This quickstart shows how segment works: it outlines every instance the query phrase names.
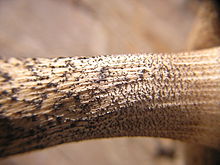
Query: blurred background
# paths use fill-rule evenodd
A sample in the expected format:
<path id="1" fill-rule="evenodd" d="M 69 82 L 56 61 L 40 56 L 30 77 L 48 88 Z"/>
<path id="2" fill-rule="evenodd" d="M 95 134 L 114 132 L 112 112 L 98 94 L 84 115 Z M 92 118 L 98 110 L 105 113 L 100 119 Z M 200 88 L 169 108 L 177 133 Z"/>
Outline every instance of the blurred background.
<path id="1" fill-rule="evenodd" d="M 195 0 L 94 0 L 0 0 L 0 55 L 7 58 L 11 56 L 22 57 L 46 57 L 69 56 L 89 56 L 109 54 L 144 53 L 145 52 L 174 52 L 184 50 L 195 18 L 199 2 Z M 73 143 L 65 144 L 46 149 L 14 156 L 0 160 L 0 165 L 68 165 L 72 164 L 83 165 L 111 165 L 115 164 L 126 165 L 183 165 L 182 145 L 178 142 L 168 140 L 152 138 L 116 138 L 114 139 L 93 140 L 77 143 Z"/>

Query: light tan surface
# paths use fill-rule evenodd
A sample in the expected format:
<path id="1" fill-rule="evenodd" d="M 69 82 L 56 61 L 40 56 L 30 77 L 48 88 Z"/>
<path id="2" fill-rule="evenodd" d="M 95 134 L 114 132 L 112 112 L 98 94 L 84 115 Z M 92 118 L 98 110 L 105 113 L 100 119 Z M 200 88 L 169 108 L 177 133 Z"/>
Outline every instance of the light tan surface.
<path id="1" fill-rule="evenodd" d="M 134 1 L 136 0 L 122 1 L 115 0 L 109 1 L 87 0 L 74 1 L 44 0 L 46 1 L 22 0 L 12 1 L 0 0 L 0 45 L 1 55 L 6 56 L 64 56 L 85 55 L 114 54 L 153 51 L 173 51 L 180 50 L 184 48 L 188 33 L 191 28 L 194 15 L 189 7 L 189 3 L 185 0 L 151 1 L 152 0 Z M 149 138 L 123 138 L 119 139 L 91 141 L 67 144 L 28 154 L 12 157 L 1 161 L 0 164 L 177 164 L 181 164 L 181 152 L 177 152 L 176 156 L 172 159 L 165 157 L 160 157 L 157 152 L 158 142 Z M 174 143 L 168 141 L 167 143 Z"/>

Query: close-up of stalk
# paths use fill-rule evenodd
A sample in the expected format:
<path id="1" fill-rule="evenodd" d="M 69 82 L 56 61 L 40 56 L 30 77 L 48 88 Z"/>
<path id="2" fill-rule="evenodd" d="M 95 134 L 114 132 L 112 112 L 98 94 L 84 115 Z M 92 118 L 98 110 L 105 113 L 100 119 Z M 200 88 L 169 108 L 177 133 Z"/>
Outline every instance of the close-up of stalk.
<path id="1" fill-rule="evenodd" d="M 44 149 L 60 144 L 105 138 L 124 137 L 148 137 L 167 138 L 183 142 L 183 144 L 170 144 L 174 148 L 181 148 L 182 157 L 175 153 L 175 149 L 167 150 L 159 145 L 156 152 L 150 152 L 151 145 L 149 142 L 142 151 L 139 144 L 140 153 L 146 151 L 155 156 L 152 160 L 157 161 L 161 155 L 174 160 L 184 159 L 184 163 L 188 165 L 211 165 L 220 163 L 220 48 L 220 3 L 216 0 L 204 0 L 200 2 L 193 1 L 194 5 L 190 10 L 199 9 L 186 46 L 179 50 L 165 49 L 168 44 L 172 45 L 173 43 L 159 41 L 151 32 L 142 33 L 164 50 L 142 51 L 141 49 L 132 47 L 136 44 L 136 36 L 126 42 L 127 50 L 140 50 L 141 54 L 122 50 L 126 53 L 101 53 L 97 56 L 92 54 L 81 56 L 73 51 L 92 52 L 87 44 L 80 40 L 80 36 L 77 30 L 73 32 L 77 39 L 69 51 L 68 46 L 71 37 L 64 37 L 60 40 L 53 39 L 58 49 L 48 46 L 48 52 L 45 45 L 37 41 L 39 36 L 44 37 L 38 27 L 32 26 L 34 32 L 40 32 L 35 39 L 28 38 L 30 28 L 24 29 L 24 37 L 18 37 L 17 44 L 11 45 L 15 40 L 10 40 L 1 36 L 4 32 L 0 33 L 0 50 L 0 101 L 0 158 L 10 162 L 14 155 Z M 75 2 L 72 7 L 75 14 L 76 8 L 85 12 L 96 21 L 105 21 L 105 17 L 95 12 L 96 6 L 88 1 Z M 108 27 L 118 27 L 106 18 L 105 31 L 98 28 L 85 34 L 84 40 L 89 40 L 89 36 L 104 35 L 111 31 Z M 109 38 L 104 44 L 104 37 L 100 37 L 98 44 L 110 51 L 113 44 L 118 49 L 122 47 L 118 45 L 122 38 L 116 30 L 115 36 L 117 36 L 112 45 Z M 123 16 L 111 9 L 109 14 L 122 21 Z M 64 45 L 67 53 L 61 53 L 62 57 L 58 56 L 60 43 Z M 107 154 L 112 153 L 107 162 L 111 162 L 112 158 L 120 152 L 111 151 L 106 149 Z M 133 28 L 142 26 L 141 18 L 137 23 L 132 25 L 127 32 Z M 52 33 L 45 38 L 48 43 L 53 41 Z M 81 16 L 74 21 L 79 21 L 79 30 L 83 26 Z M 135 22 L 130 15 L 130 10 L 126 9 L 128 19 Z M 20 2 L 18 6 L 22 4 L 27 7 L 36 5 Z M 48 1 L 48 9 L 56 3 Z M 62 153 L 58 148 L 57 155 L 64 157 Z M 77 45 L 81 43 L 83 49 L 79 51 Z M 144 40 L 140 39 L 139 45 L 145 45 Z M 132 1 L 132 5 L 138 5 L 139 1 Z M 150 11 L 141 13 L 138 14 L 149 15 Z M 16 32 L 20 34 L 19 28 L 14 27 Z M 134 35 L 143 35 L 137 30 Z M 92 44 L 96 45 L 96 39 L 91 40 Z M 141 10 L 145 4 L 141 4 L 138 9 Z M 33 15 L 36 20 L 42 16 Z M 79 152 L 77 151 L 65 152 L 70 154 Z M 57 12 L 63 20 L 62 12 Z M 89 21 L 85 18 L 86 28 Z M 170 30 L 166 29 L 164 33 L 168 34 Z M 33 53 L 35 49 L 42 53 Z M 45 20 L 45 27 L 50 27 Z M 80 152 L 86 153 L 87 148 Z M 124 161 L 123 156 L 117 156 Z M 124 146 L 131 145 L 126 142 Z M 68 7 L 70 2 L 65 2 Z M 94 149 L 95 143 L 90 148 Z M 96 155 L 100 156 L 101 150 Z M 167 144 L 166 139 L 162 143 Z M 87 160 L 98 160 L 95 158 Z M 132 147 L 128 152 L 133 151 Z M 108 8 L 106 4 L 102 6 Z M 30 45 L 25 48 L 25 44 Z M 197 7 L 198 3 L 202 6 Z M 47 20 L 51 20 L 48 16 Z M 32 157 L 28 158 L 32 161 Z"/>
<path id="2" fill-rule="evenodd" d="M 13 154 L 47 147 L 67 142 L 84 140 L 89 139 L 128 136 L 142 136 L 163 137 L 201 144 L 216 148 L 220 148 L 220 114 L 219 110 L 220 88 L 220 48 L 215 48 L 187 53 L 165 54 L 138 54 L 90 57 L 80 57 L 54 58 L 50 59 L 44 58 L 34 58 L 20 59 L 12 58 L 0 61 L 0 84 L 1 88 L 0 93 L 0 138 L 1 156 L 5 156 Z"/>

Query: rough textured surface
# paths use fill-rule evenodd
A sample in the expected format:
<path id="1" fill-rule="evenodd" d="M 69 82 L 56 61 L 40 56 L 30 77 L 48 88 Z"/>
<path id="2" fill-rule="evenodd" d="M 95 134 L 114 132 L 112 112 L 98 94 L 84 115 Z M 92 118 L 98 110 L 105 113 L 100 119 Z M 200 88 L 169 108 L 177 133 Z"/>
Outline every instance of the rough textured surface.
<path id="1" fill-rule="evenodd" d="M 86 1 L 84 0 L 76 1 L 68 0 L 64 1 L 52 0 L 37 1 L 31 0 L 0 0 L 0 48 L 1 56 L 21 56 L 32 57 L 37 56 L 46 57 L 85 55 L 91 55 L 119 53 L 163 51 L 168 52 L 185 48 L 185 44 L 188 32 L 191 28 L 194 14 L 191 10 L 190 6 L 193 1 L 181 0 L 169 0 L 165 1 L 155 0 L 146 0 L 138 1 L 134 0 L 124 1 L 111 0 L 107 4 L 103 1 L 93 0 Z M 72 162 L 79 164 L 87 164 L 93 162 L 96 164 L 142 164 L 182 164 L 182 158 L 180 148 L 175 141 L 161 140 L 154 138 L 142 138 L 115 138 L 99 140 L 85 141 L 82 143 L 74 143 L 62 145 L 44 150 L 15 156 L 2 160 L 0 164 L 72 164 Z"/>
<path id="2" fill-rule="evenodd" d="M 219 105 L 220 75 L 219 71 L 220 65 L 220 48 L 206 50 L 188 53 L 174 54 L 143 54 L 90 57 L 44 59 L 46 58 L 36 58 L 21 60 L 13 58 L 0 61 L 0 84 L 1 88 L 0 93 L 0 138 L 1 156 L 43 148 L 62 143 L 90 139 L 124 136 L 147 136 L 171 138 L 205 145 L 216 148 L 220 148 L 219 109 Z"/>

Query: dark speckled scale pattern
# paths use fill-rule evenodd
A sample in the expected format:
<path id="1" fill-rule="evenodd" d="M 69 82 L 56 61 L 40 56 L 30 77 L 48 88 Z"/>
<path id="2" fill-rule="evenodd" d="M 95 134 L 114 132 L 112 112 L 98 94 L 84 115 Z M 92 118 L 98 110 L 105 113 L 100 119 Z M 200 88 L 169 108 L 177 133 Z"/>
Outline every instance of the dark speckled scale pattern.
<path id="1" fill-rule="evenodd" d="M 171 138 L 194 143 L 202 144 L 216 148 L 220 148 L 220 65 L 220 48 L 214 48 L 201 51 L 197 51 L 188 53 L 166 54 L 138 54 L 92 57 L 83 57 L 75 58 L 71 57 L 50 59 L 42 58 L 35 58 L 21 59 L 11 58 L 7 60 L 0 60 L 0 157 L 47 147 L 68 142 L 99 138 L 103 138 L 125 136 L 147 136 Z"/>

